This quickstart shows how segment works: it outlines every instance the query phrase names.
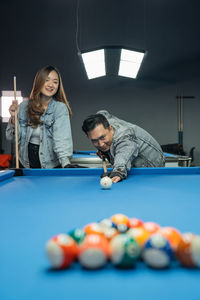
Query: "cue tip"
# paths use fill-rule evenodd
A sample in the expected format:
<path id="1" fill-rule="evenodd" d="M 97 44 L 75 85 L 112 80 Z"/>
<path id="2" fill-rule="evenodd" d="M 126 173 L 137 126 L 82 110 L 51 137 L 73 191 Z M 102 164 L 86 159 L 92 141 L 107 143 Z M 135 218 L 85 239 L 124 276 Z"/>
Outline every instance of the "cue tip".
<path id="1" fill-rule="evenodd" d="M 107 169 L 105 157 L 102 158 L 103 162 L 103 165 L 104 173 L 107 173 Z"/>

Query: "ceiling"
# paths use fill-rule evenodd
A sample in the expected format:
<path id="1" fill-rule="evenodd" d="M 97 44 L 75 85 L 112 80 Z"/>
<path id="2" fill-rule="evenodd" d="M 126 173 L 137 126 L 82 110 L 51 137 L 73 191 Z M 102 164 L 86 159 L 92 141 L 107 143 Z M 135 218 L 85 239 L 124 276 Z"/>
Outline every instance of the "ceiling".
<path id="1" fill-rule="evenodd" d="M 142 88 L 152 88 L 172 84 L 199 77 L 200 63 L 200 1 L 192 0 L 109 0 L 39 0 L 30 1 L 2 0 L 0 5 L 1 11 L 0 26 L 1 30 L 0 59 L 0 90 L 13 89 L 13 76 L 17 75 L 17 86 L 27 96 L 30 92 L 36 71 L 45 65 L 55 65 L 61 72 L 66 90 L 70 93 L 92 89 L 107 89 L 122 86 L 134 86 Z M 147 55 L 136 80 L 113 75 L 88 81 L 78 54 L 78 48 L 82 50 L 95 48 L 104 45 L 121 45 L 147 51 Z"/>

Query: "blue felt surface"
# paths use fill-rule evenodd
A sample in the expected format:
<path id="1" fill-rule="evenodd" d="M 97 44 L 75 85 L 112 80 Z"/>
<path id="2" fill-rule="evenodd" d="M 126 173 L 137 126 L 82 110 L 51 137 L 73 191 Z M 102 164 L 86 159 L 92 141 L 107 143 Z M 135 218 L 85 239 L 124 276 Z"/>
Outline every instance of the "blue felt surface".
<path id="1" fill-rule="evenodd" d="M 26 299 L 108 299 L 112 298 L 119 299 L 123 298 L 140 300 L 149 299 L 200 299 L 200 270 L 190 270 L 182 268 L 175 263 L 170 270 L 157 271 L 149 269 L 141 262 L 137 264 L 135 269 L 127 270 L 117 270 L 110 263 L 104 269 L 96 271 L 84 271 L 77 262 L 68 270 L 60 271 L 52 271 L 49 267 L 49 263 L 45 255 L 45 245 L 47 240 L 54 235 L 63 232 L 67 232 L 75 227 L 81 227 L 90 222 L 99 220 L 119 212 L 126 214 L 130 217 L 136 217 L 146 221 L 154 221 L 163 226 L 172 226 L 178 228 L 181 232 L 190 231 L 200 234 L 200 224 L 199 219 L 200 203 L 199 199 L 200 191 L 200 179 L 199 168 L 172 168 L 162 172 L 160 167 L 160 174 L 154 169 L 147 171 L 141 169 L 133 170 L 127 179 L 120 183 L 113 185 L 111 190 L 102 190 L 99 184 L 99 170 L 69 170 L 58 170 L 56 174 L 52 175 L 55 170 L 49 170 L 49 176 L 46 170 L 36 170 L 28 171 L 30 176 L 12 177 L 0 182 L 0 230 L 1 234 L 0 251 L 0 300 Z M 39 171 L 39 175 L 31 176 Z"/>

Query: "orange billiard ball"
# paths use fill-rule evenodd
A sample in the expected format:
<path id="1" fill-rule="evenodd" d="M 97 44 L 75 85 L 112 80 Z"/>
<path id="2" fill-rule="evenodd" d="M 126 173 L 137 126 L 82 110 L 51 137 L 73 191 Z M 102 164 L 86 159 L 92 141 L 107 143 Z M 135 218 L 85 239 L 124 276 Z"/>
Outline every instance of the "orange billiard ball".
<path id="1" fill-rule="evenodd" d="M 136 240 L 140 247 L 141 248 L 143 248 L 144 245 L 149 238 L 150 238 L 151 234 L 151 233 L 147 231 L 144 227 L 140 227 L 136 228 L 130 228 L 127 232 L 128 235 L 132 237 Z"/>
<path id="2" fill-rule="evenodd" d="M 154 222 L 145 222 L 144 221 L 143 226 L 149 233 L 153 234 L 157 232 L 160 228 L 160 225 Z"/>
<path id="3" fill-rule="evenodd" d="M 185 233 L 183 234 L 182 235 L 182 239 L 179 244 L 176 252 L 176 256 L 181 265 L 190 268 L 195 267 L 199 267 L 200 265 L 200 236 L 192 233 Z"/>
<path id="4" fill-rule="evenodd" d="M 84 230 L 86 234 L 97 234 L 102 235 L 104 234 L 103 230 L 103 226 L 99 223 L 95 222 L 91 223 L 90 223 L 86 225 L 85 224 Z"/>
<path id="5" fill-rule="evenodd" d="M 133 228 L 142 227 L 144 223 L 143 222 L 143 221 L 137 218 L 129 218 L 129 220 L 128 224 L 129 228 Z"/>
<path id="6" fill-rule="evenodd" d="M 122 214 L 118 213 L 120 214 L 116 214 L 112 216 L 111 217 L 112 222 L 116 224 L 117 225 L 121 224 L 125 224 L 128 225 L 129 221 L 129 219 L 126 215 Z"/>
<path id="7" fill-rule="evenodd" d="M 129 226 L 129 219 L 126 215 L 122 214 L 116 214 L 111 217 L 111 219 L 113 224 L 113 228 L 114 226 L 118 231 L 120 233 L 124 233 L 128 230 Z"/>
<path id="8" fill-rule="evenodd" d="M 172 248 L 175 253 L 176 251 L 178 246 L 182 239 L 182 236 L 180 232 L 176 229 L 172 227 L 162 227 L 161 229 L 160 227 L 159 233 L 165 237 L 166 238 L 167 238 L 170 243 Z"/>
<path id="9" fill-rule="evenodd" d="M 88 269 L 97 269 L 103 267 L 106 263 L 109 257 L 110 253 L 110 246 L 108 241 L 105 236 L 104 236 L 97 234 L 90 234 L 86 235 L 84 240 L 78 245 L 78 259 L 81 265 L 84 267 Z"/>
<path id="10" fill-rule="evenodd" d="M 73 263 L 77 256 L 77 245 L 73 238 L 67 234 L 59 234 L 48 241 L 46 245 L 46 253 L 49 260 L 53 268 L 58 269 L 63 269 L 68 267 Z"/>

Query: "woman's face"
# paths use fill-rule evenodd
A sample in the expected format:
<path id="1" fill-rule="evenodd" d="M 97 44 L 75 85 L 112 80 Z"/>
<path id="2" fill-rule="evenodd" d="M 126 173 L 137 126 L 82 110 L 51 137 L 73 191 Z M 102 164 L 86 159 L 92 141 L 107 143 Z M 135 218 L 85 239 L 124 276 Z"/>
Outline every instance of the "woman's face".
<path id="1" fill-rule="evenodd" d="M 51 97 L 56 94 L 57 90 L 58 90 L 59 82 L 59 78 L 57 72 L 53 70 L 49 73 L 41 90 L 41 94 L 44 96 L 49 97 Z"/>

